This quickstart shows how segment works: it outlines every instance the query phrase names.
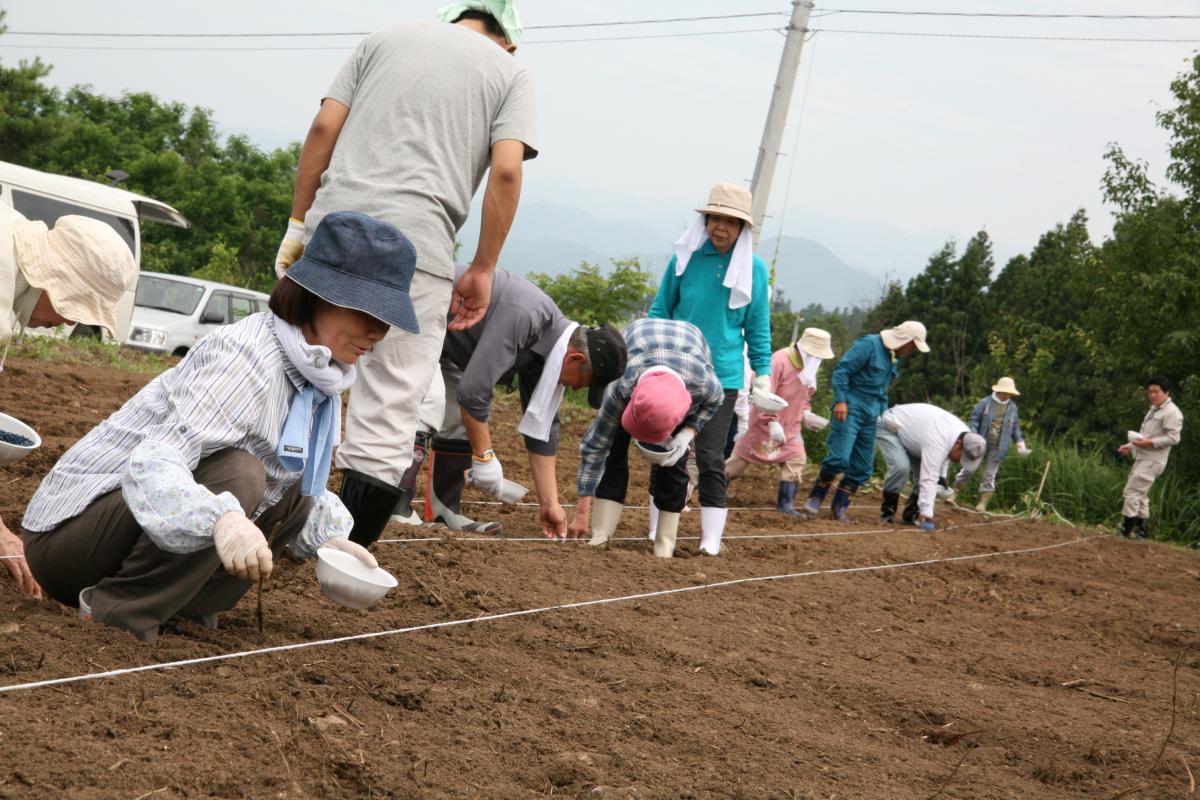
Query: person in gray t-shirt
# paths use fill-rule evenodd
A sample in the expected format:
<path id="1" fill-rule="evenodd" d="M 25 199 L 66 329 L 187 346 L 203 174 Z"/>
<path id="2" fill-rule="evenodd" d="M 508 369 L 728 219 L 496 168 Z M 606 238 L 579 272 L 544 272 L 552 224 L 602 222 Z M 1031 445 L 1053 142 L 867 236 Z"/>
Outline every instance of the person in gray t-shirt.
<path id="1" fill-rule="evenodd" d="M 456 5 L 469 9 L 444 22 L 408 22 L 367 37 L 356 48 L 331 85 L 310 128 L 300 158 L 288 231 L 277 258 L 276 271 L 282 277 L 325 214 L 342 210 L 358 211 L 394 224 L 411 240 L 419 257 L 410 292 L 421 330 L 415 335 L 394 328 L 361 365 L 347 408 L 346 433 L 335 462 L 344 470 L 341 498 L 355 517 L 356 533 L 367 538 L 385 525 L 399 496 L 398 485 L 411 460 L 420 404 L 436 369 L 450 309 L 452 330 L 466 329 L 483 318 L 491 295 L 492 277 L 519 201 L 523 161 L 536 156 L 533 86 L 529 71 L 512 57 L 520 30 L 508 0 L 470 0 Z M 466 220 L 472 197 L 489 169 L 479 241 L 469 270 L 455 282 L 453 259 L 456 233 Z"/>

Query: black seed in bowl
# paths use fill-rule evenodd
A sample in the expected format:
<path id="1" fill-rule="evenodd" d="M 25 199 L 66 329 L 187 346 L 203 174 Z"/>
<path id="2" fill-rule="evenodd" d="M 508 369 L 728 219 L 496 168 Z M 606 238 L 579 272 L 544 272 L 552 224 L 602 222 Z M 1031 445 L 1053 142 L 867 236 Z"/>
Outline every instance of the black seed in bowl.
<path id="1" fill-rule="evenodd" d="M 23 447 L 31 447 L 34 443 L 32 440 L 22 435 L 0 430 L 0 442 L 11 444 Z"/>

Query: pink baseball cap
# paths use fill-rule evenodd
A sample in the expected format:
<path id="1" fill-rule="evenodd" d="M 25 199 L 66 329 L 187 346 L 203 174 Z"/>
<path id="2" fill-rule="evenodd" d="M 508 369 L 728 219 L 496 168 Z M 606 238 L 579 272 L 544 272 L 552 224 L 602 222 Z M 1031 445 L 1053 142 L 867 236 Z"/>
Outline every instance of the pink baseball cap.
<path id="1" fill-rule="evenodd" d="M 672 371 L 654 370 L 645 373 L 640 377 L 621 418 L 622 427 L 637 441 L 657 444 L 665 441 L 682 422 L 692 404 L 692 399 L 682 379 Z"/>

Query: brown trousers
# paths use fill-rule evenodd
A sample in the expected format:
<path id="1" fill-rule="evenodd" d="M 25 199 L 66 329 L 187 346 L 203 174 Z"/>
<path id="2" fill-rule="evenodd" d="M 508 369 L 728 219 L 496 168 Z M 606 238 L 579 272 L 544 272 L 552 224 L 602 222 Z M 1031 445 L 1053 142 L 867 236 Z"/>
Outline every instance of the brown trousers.
<path id="1" fill-rule="evenodd" d="M 152 640 L 159 625 L 177 615 L 196 618 L 232 609 L 253 584 L 225 573 L 213 546 L 192 553 L 173 553 L 162 550 L 141 530 L 118 489 L 96 498 L 83 512 L 45 533 L 24 532 L 25 551 L 30 570 L 46 592 L 64 605 L 77 606 L 80 590 L 90 587 L 93 620 L 124 629 Z M 215 494 L 228 491 L 237 499 L 246 515 L 254 514 L 265 493 L 265 471 L 259 459 L 240 450 L 223 450 L 200 461 L 192 476 Z M 267 537 L 272 535 L 271 550 L 277 558 L 301 531 L 312 507 L 312 498 L 300 495 L 300 482 L 295 483 L 276 505 L 264 511 L 255 522 Z"/>

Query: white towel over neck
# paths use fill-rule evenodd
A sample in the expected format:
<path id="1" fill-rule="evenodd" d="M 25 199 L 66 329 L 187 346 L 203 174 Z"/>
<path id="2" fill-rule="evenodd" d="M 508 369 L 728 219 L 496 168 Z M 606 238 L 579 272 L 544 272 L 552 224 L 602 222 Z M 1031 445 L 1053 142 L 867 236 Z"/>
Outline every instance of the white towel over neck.
<path id="1" fill-rule="evenodd" d="M 750 224 L 743 224 L 742 230 L 733 248 L 730 264 L 723 281 L 723 286 L 731 290 L 728 307 L 735 310 L 751 303 L 753 287 L 753 247 Z M 691 226 L 673 243 L 673 249 L 676 259 L 676 276 L 682 276 L 692 256 L 704 243 L 708 238 L 704 214 L 698 214 Z"/>

